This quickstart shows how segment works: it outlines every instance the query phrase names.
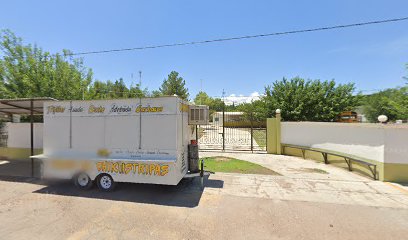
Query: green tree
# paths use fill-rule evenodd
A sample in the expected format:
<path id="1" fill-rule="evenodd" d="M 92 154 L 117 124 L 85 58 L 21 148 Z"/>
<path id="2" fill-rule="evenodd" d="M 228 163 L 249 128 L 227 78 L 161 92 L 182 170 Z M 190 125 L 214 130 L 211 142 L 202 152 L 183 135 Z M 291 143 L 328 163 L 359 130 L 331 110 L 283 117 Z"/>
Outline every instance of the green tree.
<path id="1" fill-rule="evenodd" d="M 226 109 L 228 108 L 225 104 L 223 100 L 220 98 L 214 98 L 210 106 L 210 108 L 211 108 L 218 112 L 223 110 L 224 109 L 226 110 L 224 111 L 233 110 L 231 109 Z"/>
<path id="2" fill-rule="evenodd" d="M 22 39 L 17 37 L 9 30 L 4 30 L 0 32 L 0 55 L 2 56 L 0 60 L 0 98 L 7 98 L 42 97 L 51 97 L 59 99 L 80 99 L 84 98 L 88 87 L 92 79 L 92 70 L 85 67 L 81 58 L 74 58 L 67 49 L 60 53 L 52 54 L 43 50 L 37 46 L 23 44 Z"/>
<path id="3" fill-rule="evenodd" d="M 104 99 L 108 98 L 108 90 L 107 83 L 100 81 L 96 80 L 90 85 L 88 90 L 87 93 L 87 99 Z"/>
<path id="4" fill-rule="evenodd" d="M 248 120 L 259 121 L 263 121 L 267 118 L 272 116 L 268 116 L 268 113 L 266 105 L 264 100 L 256 100 L 251 103 L 243 103 L 237 106 L 237 110 L 244 113 L 244 117 Z"/>
<path id="5" fill-rule="evenodd" d="M 214 100 L 213 98 L 212 98 L 206 93 L 202 91 L 200 91 L 196 96 L 194 99 L 194 103 L 197 105 L 206 105 L 211 106 Z"/>
<path id="6" fill-rule="evenodd" d="M 150 96 L 152 95 L 149 93 L 147 88 L 143 89 L 141 89 L 139 84 L 136 84 L 136 86 L 131 86 L 129 89 L 131 99 L 132 98 L 140 98 Z"/>
<path id="7" fill-rule="evenodd" d="M 273 85 L 265 87 L 265 96 L 261 98 L 264 105 L 264 115 L 268 117 L 274 116 L 276 109 L 282 109 L 282 118 L 287 121 L 334 121 L 342 111 L 351 110 L 357 106 L 359 101 L 359 96 L 354 96 L 353 92 L 355 88 L 353 84 L 340 84 L 336 85 L 335 81 L 306 80 L 298 77 L 289 80 L 285 78 L 280 81 L 276 81 Z"/>
<path id="8" fill-rule="evenodd" d="M 152 97 L 158 97 L 163 96 L 163 95 L 160 90 L 153 90 L 149 95 Z"/>
<path id="9" fill-rule="evenodd" d="M 408 119 L 408 87 L 401 87 L 399 88 L 395 88 L 389 89 L 370 95 L 365 98 L 364 112 L 370 122 L 377 122 L 378 115 L 386 115 L 390 121 L 401 120 Z"/>
<path id="10" fill-rule="evenodd" d="M 181 77 L 179 77 L 179 73 L 175 71 L 172 71 L 164 81 L 159 89 L 162 95 L 173 95 L 175 94 L 183 99 L 188 100 L 189 96 L 188 90 L 185 86 L 185 80 Z"/>
<path id="11" fill-rule="evenodd" d="M 131 98 L 136 98 L 150 96 L 147 89 L 140 89 L 139 84 L 136 84 L 136 86 L 127 87 L 122 78 L 113 82 L 109 80 L 105 82 L 99 81 L 98 80 L 93 82 L 88 89 L 86 99 L 110 99 Z"/>

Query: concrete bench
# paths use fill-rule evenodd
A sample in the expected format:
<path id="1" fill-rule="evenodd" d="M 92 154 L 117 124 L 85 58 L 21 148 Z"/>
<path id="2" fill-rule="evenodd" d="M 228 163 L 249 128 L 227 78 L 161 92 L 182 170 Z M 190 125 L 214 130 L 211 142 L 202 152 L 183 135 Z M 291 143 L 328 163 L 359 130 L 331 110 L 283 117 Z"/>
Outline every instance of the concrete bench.
<path id="1" fill-rule="evenodd" d="M 325 164 L 329 164 L 328 158 L 328 154 L 329 155 L 340 157 L 344 159 L 348 166 L 348 170 L 352 172 L 352 162 L 367 166 L 367 167 L 373 175 L 373 179 L 377 181 L 377 173 L 376 168 L 377 168 L 376 164 L 371 163 L 364 161 L 364 159 L 351 155 L 344 153 L 340 153 L 328 150 L 323 149 L 313 148 L 305 146 L 286 144 L 282 144 L 282 152 L 283 154 L 286 147 L 291 148 L 300 149 L 302 152 L 302 156 L 305 160 L 305 151 L 309 151 L 318 152 L 322 154 L 324 161 Z"/>

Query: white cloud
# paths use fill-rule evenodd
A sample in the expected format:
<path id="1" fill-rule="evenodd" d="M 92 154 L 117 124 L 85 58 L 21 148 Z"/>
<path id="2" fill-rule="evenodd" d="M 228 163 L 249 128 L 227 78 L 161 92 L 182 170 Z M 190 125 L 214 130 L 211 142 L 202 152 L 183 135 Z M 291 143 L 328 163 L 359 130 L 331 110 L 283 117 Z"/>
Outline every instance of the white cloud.
<path id="1" fill-rule="evenodd" d="M 237 96 L 236 94 L 232 94 L 226 97 L 224 97 L 225 103 L 227 105 L 238 105 L 244 103 L 250 103 L 256 100 L 259 100 L 262 95 L 259 94 L 259 92 L 254 92 L 249 96 L 245 96 L 241 94 Z"/>

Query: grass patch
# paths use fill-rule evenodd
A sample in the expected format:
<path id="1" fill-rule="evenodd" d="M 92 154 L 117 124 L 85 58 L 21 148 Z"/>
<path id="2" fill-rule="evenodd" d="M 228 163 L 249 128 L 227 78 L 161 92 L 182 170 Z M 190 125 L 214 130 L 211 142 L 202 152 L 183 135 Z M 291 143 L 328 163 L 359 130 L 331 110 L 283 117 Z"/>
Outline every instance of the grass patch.
<path id="1" fill-rule="evenodd" d="M 253 137 L 256 143 L 261 147 L 266 147 L 266 130 L 259 130 L 253 129 Z"/>
<path id="2" fill-rule="evenodd" d="M 253 174 L 276 175 L 281 175 L 274 171 L 257 164 L 246 161 L 241 160 L 227 157 L 209 157 L 204 159 L 204 165 L 205 169 L 210 171 L 217 172 L 236 173 L 249 174 Z"/>

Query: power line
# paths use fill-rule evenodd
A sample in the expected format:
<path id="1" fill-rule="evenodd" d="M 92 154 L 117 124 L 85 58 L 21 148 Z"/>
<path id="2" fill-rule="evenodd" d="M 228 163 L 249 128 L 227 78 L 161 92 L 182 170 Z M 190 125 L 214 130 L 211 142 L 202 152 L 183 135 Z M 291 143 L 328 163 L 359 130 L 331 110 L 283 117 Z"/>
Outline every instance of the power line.
<path id="1" fill-rule="evenodd" d="M 179 43 L 175 43 L 159 45 L 144 46 L 140 47 L 127 48 L 104 50 L 94 51 L 80 52 L 68 54 L 72 56 L 77 55 L 85 55 L 105 53 L 115 52 L 130 51 L 151 49 L 172 47 L 181 46 L 201 44 L 229 41 L 255 38 L 275 36 L 310 32 L 314 32 L 328 30 L 356 27 L 368 25 L 381 24 L 386 23 L 403 21 L 408 20 L 408 17 L 403 17 L 401 18 L 397 18 L 381 20 L 365 22 L 355 23 L 343 25 L 339 25 L 323 27 L 307 29 L 286 31 L 254 35 L 250 35 L 234 37 L 214 39 L 198 41 L 185 42 Z"/>

